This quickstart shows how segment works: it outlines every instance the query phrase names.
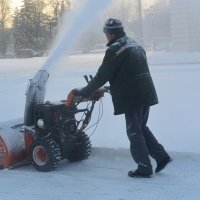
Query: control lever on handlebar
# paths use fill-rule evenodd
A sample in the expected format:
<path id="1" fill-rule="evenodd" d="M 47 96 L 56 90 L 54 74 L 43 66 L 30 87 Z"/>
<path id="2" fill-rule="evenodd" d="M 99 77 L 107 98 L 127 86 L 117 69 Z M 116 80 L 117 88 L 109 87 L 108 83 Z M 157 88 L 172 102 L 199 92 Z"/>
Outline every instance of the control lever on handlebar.
<path id="1" fill-rule="evenodd" d="M 93 81 L 93 76 L 91 75 L 89 75 L 91 81 L 92 79 Z"/>
<path id="2" fill-rule="evenodd" d="M 85 79 L 88 85 L 89 81 L 89 80 L 87 75 L 84 75 L 84 76 Z"/>
<path id="3" fill-rule="evenodd" d="M 93 80 L 93 76 L 91 75 L 90 74 L 88 79 L 88 76 L 86 75 L 84 75 L 85 81 L 86 79 L 87 85 L 89 83 L 89 79 L 90 77 L 90 81 Z"/>

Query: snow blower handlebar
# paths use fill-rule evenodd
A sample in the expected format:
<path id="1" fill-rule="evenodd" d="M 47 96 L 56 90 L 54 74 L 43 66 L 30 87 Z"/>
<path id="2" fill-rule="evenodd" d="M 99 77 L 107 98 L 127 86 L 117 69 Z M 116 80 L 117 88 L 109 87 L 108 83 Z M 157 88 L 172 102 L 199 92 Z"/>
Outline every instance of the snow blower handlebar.
<path id="1" fill-rule="evenodd" d="M 99 88 L 96 92 L 91 95 L 87 97 L 79 96 L 77 95 L 72 91 L 69 93 L 67 99 L 65 103 L 68 106 L 70 106 L 81 103 L 82 102 L 93 101 L 97 101 L 104 96 L 104 93 L 109 91 L 108 88 L 102 87 L 104 88 Z"/>
<path id="2" fill-rule="evenodd" d="M 109 86 L 105 86 L 101 88 L 100 88 L 95 92 L 89 96 L 87 97 L 85 97 L 77 95 L 72 91 L 69 93 L 67 99 L 65 103 L 68 106 L 70 106 L 81 103 L 82 102 L 92 101 L 95 102 L 99 100 L 99 99 L 103 97 L 105 92 L 109 92 L 110 88 Z M 89 83 L 89 79 L 87 75 L 84 75 L 84 77 L 87 83 Z M 89 76 L 91 80 L 93 79 L 92 75 Z"/>
<path id="3" fill-rule="evenodd" d="M 99 89 L 89 96 L 85 97 L 78 95 L 72 90 L 68 95 L 66 102 L 65 100 L 65 105 L 71 107 L 76 106 L 80 103 L 83 102 L 87 102 L 91 101 L 91 104 L 89 108 L 88 107 L 85 109 L 76 109 L 75 112 L 76 113 L 84 112 L 84 116 L 85 116 L 79 123 L 79 131 L 83 131 L 87 126 L 89 124 L 94 107 L 95 103 L 101 99 L 104 95 L 105 92 L 107 92 L 109 93 L 110 88 L 109 86 L 105 86 L 100 88 Z M 85 75 L 84 77 L 87 83 L 89 83 L 89 79 L 91 80 L 94 78 L 90 75 L 89 77 Z"/>

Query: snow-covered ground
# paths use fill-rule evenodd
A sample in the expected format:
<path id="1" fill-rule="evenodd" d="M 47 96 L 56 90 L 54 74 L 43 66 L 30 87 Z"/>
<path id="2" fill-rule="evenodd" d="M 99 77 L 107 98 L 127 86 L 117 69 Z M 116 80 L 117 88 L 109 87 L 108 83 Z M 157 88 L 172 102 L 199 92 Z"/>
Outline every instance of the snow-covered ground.
<path id="1" fill-rule="evenodd" d="M 164 53 L 148 53 L 150 68 L 157 90 L 160 103 L 152 108 L 151 111 L 148 125 L 154 133 L 157 138 L 165 147 L 169 152 L 173 159 L 173 161 L 162 173 L 154 175 L 152 179 L 132 179 L 127 176 L 127 171 L 136 168 L 136 164 L 133 162 L 128 149 L 129 145 L 125 130 L 125 125 L 124 116 L 113 116 L 113 109 L 110 96 L 106 94 L 103 100 L 104 111 L 103 116 L 95 133 L 90 137 L 94 148 L 91 156 L 89 159 L 79 163 L 68 163 L 68 161 L 63 161 L 58 169 L 54 172 L 42 173 L 38 172 L 31 166 L 27 166 L 11 170 L 0 170 L 0 199 L 5 200 L 40 200 L 44 199 L 55 200 L 68 199 L 72 200 L 93 199 L 126 200 L 132 199 L 143 200 L 166 200 L 170 199 L 193 200 L 200 200 L 200 147 L 199 143 L 200 139 L 199 129 L 200 97 L 199 91 L 200 83 L 200 53 L 186 54 Z M 46 58 L 32 58 L 30 59 L 12 59 L 0 60 L 0 127 L 9 121 L 15 119 L 19 119 L 23 117 L 25 101 L 25 93 L 28 80 L 34 76 L 37 71 L 45 62 Z M 87 54 L 85 55 L 74 55 L 63 59 L 51 73 L 46 92 L 46 100 L 55 101 L 66 99 L 68 93 L 71 89 L 85 85 L 85 81 L 82 75 L 89 74 L 94 75 L 102 60 L 103 54 Z M 98 114 L 98 106 L 96 106 L 91 124 L 96 121 Z M 92 134 L 92 128 L 87 134 Z M 155 163 L 152 159 L 152 163 L 155 169 Z"/>

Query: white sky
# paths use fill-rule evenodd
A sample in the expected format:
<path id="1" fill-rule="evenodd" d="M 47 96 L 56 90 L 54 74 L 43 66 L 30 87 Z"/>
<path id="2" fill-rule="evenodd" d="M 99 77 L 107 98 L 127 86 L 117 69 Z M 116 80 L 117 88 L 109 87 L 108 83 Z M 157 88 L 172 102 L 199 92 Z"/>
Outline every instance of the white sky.
<path id="1" fill-rule="evenodd" d="M 11 0 L 12 6 L 14 8 L 20 6 L 22 4 L 22 0 Z"/>
<path id="2" fill-rule="evenodd" d="M 158 0 L 141 0 L 142 4 L 146 7 L 147 6 L 148 7 L 152 5 L 153 3 L 157 1 Z M 20 6 L 22 4 L 22 0 L 11 0 L 12 6 L 14 8 Z"/>

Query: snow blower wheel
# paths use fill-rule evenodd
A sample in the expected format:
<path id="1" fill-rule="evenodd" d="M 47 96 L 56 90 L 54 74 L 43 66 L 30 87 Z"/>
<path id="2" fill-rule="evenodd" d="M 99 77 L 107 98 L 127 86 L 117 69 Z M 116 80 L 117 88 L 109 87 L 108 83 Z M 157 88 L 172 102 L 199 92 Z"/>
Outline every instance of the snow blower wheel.
<path id="1" fill-rule="evenodd" d="M 72 145 L 72 151 L 68 152 L 67 156 L 66 156 L 69 161 L 72 162 L 80 161 L 86 159 L 90 156 L 91 152 L 91 142 L 88 136 L 83 132 L 81 132 L 79 136 L 76 139 Z"/>
<path id="2" fill-rule="evenodd" d="M 52 139 L 48 139 L 44 140 L 45 139 L 40 139 L 33 142 L 31 149 L 31 160 L 34 167 L 39 171 L 46 172 L 55 170 L 58 166 L 60 161 L 61 161 L 61 153 L 59 145 Z"/>

